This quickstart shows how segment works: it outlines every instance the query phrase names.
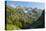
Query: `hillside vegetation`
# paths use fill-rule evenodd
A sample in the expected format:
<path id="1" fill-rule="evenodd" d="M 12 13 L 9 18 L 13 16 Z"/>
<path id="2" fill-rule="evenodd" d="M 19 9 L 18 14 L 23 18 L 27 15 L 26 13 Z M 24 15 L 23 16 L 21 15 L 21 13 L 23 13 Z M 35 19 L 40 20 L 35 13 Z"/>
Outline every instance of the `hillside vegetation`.
<path id="1" fill-rule="evenodd" d="M 38 10 L 39 11 L 35 10 L 37 11 L 32 11 L 32 12 L 31 14 L 30 11 L 31 11 L 30 9 L 28 13 L 25 13 L 23 9 L 21 8 L 14 8 L 10 6 L 6 6 L 6 30 L 11 30 L 20 29 L 26 26 L 31 25 L 32 25 L 33 21 L 36 21 L 39 16 L 41 15 L 42 11 Z M 32 13 L 35 13 L 35 15 L 33 14 Z M 28 10 L 27 9 L 27 11 L 28 11 Z"/>

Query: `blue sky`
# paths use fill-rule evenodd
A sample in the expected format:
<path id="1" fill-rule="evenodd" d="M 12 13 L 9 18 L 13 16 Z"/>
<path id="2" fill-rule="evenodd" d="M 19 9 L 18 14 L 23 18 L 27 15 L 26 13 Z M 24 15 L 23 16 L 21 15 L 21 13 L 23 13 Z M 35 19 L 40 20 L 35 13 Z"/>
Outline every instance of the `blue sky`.
<path id="1" fill-rule="evenodd" d="M 44 3 L 40 3 L 32 2 L 27 2 L 15 1 L 7 1 L 7 5 L 14 7 L 19 6 L 27 7 L 38 8 L 42 9 L 45 8 Z"/>

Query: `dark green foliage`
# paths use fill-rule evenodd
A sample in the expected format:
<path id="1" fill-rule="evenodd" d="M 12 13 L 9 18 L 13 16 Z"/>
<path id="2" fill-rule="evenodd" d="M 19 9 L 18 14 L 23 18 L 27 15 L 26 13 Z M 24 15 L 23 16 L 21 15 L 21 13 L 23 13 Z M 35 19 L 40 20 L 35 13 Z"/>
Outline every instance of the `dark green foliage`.
<path id="1" fill-rule="evenodd" d="M 6 29 L 9 30 L 20 29 L 26 25 L 26 23 L 32 24 L 32 18 L 31 18 L 27 16 L 26 15 L 22 9 L 17 10 L 19 9 L 11 7 L 9 7 L 11 6 L 6 6 Z"/>

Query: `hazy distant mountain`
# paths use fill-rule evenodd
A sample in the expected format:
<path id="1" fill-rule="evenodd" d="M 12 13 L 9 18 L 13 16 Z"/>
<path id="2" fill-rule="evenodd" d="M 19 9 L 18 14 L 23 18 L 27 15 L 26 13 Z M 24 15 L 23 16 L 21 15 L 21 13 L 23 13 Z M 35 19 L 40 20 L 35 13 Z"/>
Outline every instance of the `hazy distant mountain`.
<path id="1" fill-rule="evenodd" d="M 35 9 L 32 10 L 32 18 L 34 16 L 36 20 L 41 16 L 43 10 L 35 8 Z"/>
<path id="2" fill-rule="evenodd" d="M 32 15 L 32 18 L 37 19 L 35 18 L 39 19 L 38 18 L 41 14 L 43 10 L 42 9 L 38 9 L 36 8 L 32 9 L 31 7 L 21 7 L 19 6 L 16 8 L 21 9 L 27 14 L 30 15 Z M 30 17 L 30 16 L 29 15 L 29 17 Z"/>

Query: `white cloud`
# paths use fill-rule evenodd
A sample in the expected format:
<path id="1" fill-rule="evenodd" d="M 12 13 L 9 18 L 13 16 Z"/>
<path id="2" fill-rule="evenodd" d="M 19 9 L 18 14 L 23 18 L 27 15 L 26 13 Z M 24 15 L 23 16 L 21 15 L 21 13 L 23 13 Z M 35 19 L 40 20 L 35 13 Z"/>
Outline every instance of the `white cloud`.
<path id="1" fill-rule="evenodd" d="M 29 12 L 25 10 L 24 12 L 26 13 Z"/>

